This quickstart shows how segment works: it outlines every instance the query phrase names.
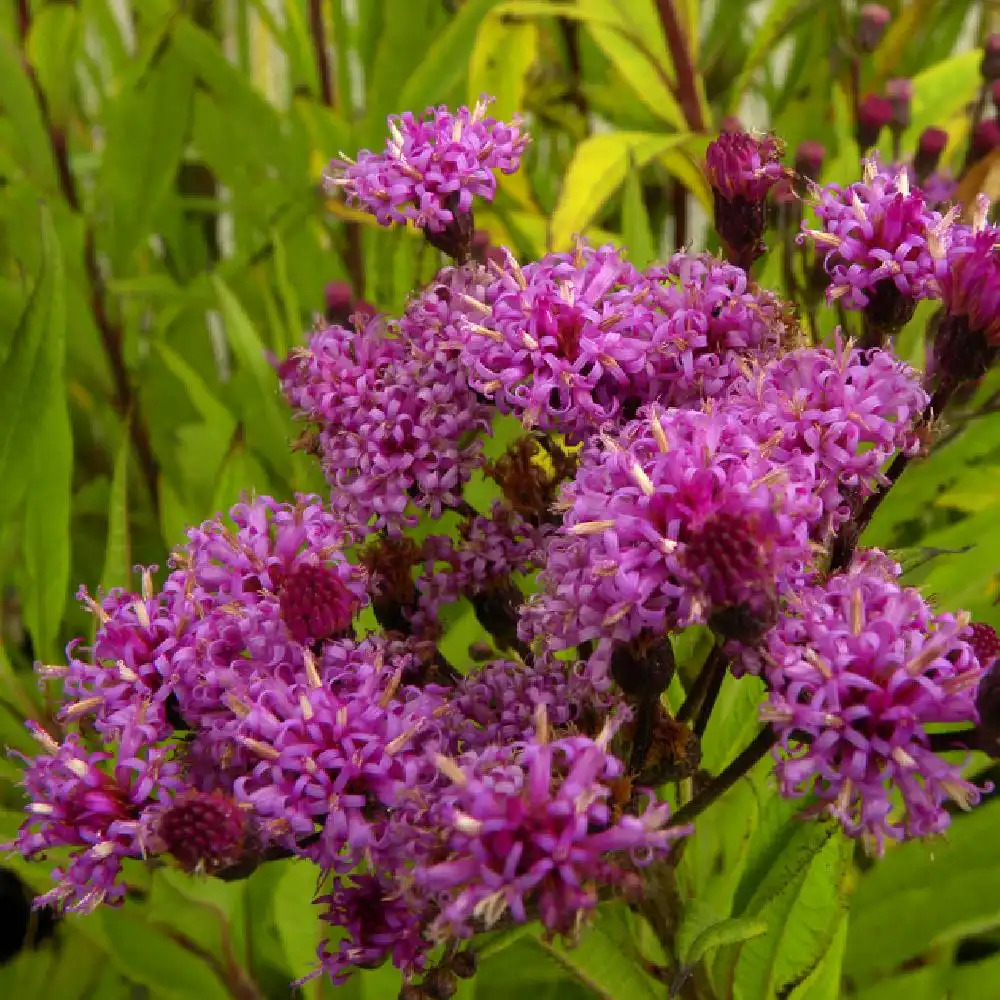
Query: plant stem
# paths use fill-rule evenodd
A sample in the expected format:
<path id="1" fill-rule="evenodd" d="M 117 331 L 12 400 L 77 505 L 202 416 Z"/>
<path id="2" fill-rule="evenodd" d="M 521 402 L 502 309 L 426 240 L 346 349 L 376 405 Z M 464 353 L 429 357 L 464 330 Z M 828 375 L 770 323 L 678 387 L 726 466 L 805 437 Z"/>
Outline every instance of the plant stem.
<path id="1" fill-rule="evenodd" d="M 674 0 L 657 0 L 657 9 L 676 74 L 675 92 L 689 129 L 693 132 L 702 132 L 707 128 L 702 113 L 691 50 L 683 30 Z"/>
<path id="2" fill-rule="evenodd" d="M 720 642 L 717 642 L 709 653 L 676 716 L 677 721 L 688 722 L 697 715 L 711 687 L 711 682 L 714 675 L 718 670 L 718 663 L 721 658 L 724 664 L 725 659 Z"/>
<path id="3" fill-rule="evenodd" d="M 716 777 L 695 794 L 690 801 L 671 816 L 667 827 L 681 826 L 691 822 L 763 759 L 776 742 L 776 738 L 770 727 L 765 727 L 749 745 Z"/>
<path id="4" fill-rule="evenodd" d="M 94 231 L 88 219 L 85 223 L 84 240 L 84 267 L 90 294 L 92 314 L 111 373 L 114 395 L 113 404 L 121 419 L 126 422 L 154 510 L 159 510 L 159 467 L 152 449 L 147 429 L 141 417 L 137 398 L 124 357 L 122 327 L 110 318 L 107 305 L 106 290 L 98 259 Z M 18 0 L 18 23 L 23 64 L 38 106 L 40 115 L 47 134 L 56 170 L 60 192 L 70 209 L 76 214 L 84 215 L 78 188 L 70 166 L 65 132 L 53 122 L 47 100 L 28 57 L 27 42 L 31 26 L 30 8 L 27 0 Z"/>

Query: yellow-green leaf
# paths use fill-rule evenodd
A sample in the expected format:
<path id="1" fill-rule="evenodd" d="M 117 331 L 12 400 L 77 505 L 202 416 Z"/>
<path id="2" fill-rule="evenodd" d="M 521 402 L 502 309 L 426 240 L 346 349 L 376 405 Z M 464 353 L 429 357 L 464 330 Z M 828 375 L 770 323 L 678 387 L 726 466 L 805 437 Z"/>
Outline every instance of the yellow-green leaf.
<path id="1" fill-rule="evenodd" d="M 607 201 L 622 184 L 631 162 L 640 167 L 686 141 L 688 134 L 665 135 L 637 132 L 614 132 L 590 137 L 577 147 L 567 171 L 551 223 L 551 250 L 564 250 L 570 245 L 575 234 L 582 233 L 593 221 Z"/>

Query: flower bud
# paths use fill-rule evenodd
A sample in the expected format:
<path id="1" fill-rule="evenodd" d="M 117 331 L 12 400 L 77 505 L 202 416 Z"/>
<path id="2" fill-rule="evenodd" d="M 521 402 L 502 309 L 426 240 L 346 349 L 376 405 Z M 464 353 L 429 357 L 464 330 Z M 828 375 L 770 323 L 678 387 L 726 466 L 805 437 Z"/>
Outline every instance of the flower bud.
<path id="1" fill-rule="evenodd" d="M 987 81 L 1000 80 L 1000 33 L 991 33 L 984 42 L 983 53 L 980 68 L 982 78 Z"/>
<path id="2" fill-rule="evenodd" d="M 364 300 L 354 298 L 350 286 L 344 282 L 338 281 L 329 283 L 324 290 L 325 306 L 324 314 L 328 323 L 344 326 L 349 326 L 353 315 L 358 314 L 368 317 L 375 315 L 375 310 L 373 306 Z"/>
<path id="3" fill-rule="evenodd" d="M 887 98 L 870 94 L 863 99 L 858 109 L 858 119 L 856 125 L 856 140 L 860 148 L 865 151 L 877 145 L 881 131 L 886 126 L 893 120 L 893 108 L 891 103 Z"/>
<path id="4" fill-rule="evenodd" d="M 942 129 L 930 126 L 921 133 L 918 144 L 918 148 L 913 161 L 913 167 L 916 179 L 919 183 L 936 170 L 941 156 L 948 142 L 948 134 Z"/>
<path id="5" fill-rule="evenodd" d="M 469 979 L 473 978 L 477 970 L 478 962 L 477 956 L 474 950 L 469 947 L 456 953 L 452 959 L 451 964 L 452 971 L 461 979 Z"/>
<path id="6" fill-rule="evenodd" d="M 781 164 L 782 145 L 771 136 L 758 137 L 744 131 L 723 132 L 709 145 L 706 155 L 706 173 L 713 191 L 715 227 L 726 249 L 730 262 L 747 270 L 766 249 L 762 238 L 766 222 L 765 203 L 770 189 L 788 174 Z"/>
<path id="7" fill-rule="evenodd" d="M 886 86 L 886 96 L 890 103 L 892 111 L 892 117 L 890 123 L 895 130 L 903 130 L 909 127 L 911 119 L 911 104 L 914 90 L 912 82 L 905 78 L 897 78 L 887 81 Z"/>
<path id="8" fill-rule="evenodd" d="M 818 181 L 822 170 L 823 163 L 826 153 L 824 146 L 820 143 L 812 140 L 805 140 L 798 147 L 795 154 L 795 171 L 803 177 L 813 181 Z"/>
<path id="9" fill-rule="evenodd" d="M 1000 147 L 1000 125 L 995 119 L 987 119 L 979 123 L 974 129 L 971 137 L 968 158 L 968 166 L 977 163 L 996 148 Z"/>
<path id="10" fill-rule="evenodd" d="M 871 53 L 877 48 L 883 37 L 891 18 L 891 13 L 884 5 L 876 3 L 865 3 L 860 10 L 855 39 L 857 46 L 862 52 Z"/>

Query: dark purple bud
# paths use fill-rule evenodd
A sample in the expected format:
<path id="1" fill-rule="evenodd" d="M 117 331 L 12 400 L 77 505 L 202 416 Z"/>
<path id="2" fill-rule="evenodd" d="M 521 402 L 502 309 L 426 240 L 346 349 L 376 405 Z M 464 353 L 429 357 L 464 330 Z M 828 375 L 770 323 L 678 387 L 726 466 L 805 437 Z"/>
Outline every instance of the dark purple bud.
<path id="1" fill-rule="evenodd" d="M 470 979 L 476 974 L 478 963 L 477 956 L 474 950 L 467 948 L 456 953 L 451 962 L 452 971 L 461 979 Z"/>
<path id="2" fill-rule="evenodd" d="M 980 720 L 976 733 L 976 747 L 994 757 L 1000 757 L 1000 674 L 997 659 L 1000 654 L 1000 637 L 992 627 L 984 623 L 976 622 L 971 625 L 972 637 L 967 640 L 980 663 L 986 670 L 980 682 L 976 699 L 976 705 Z"/>
<path id="3" fill-rule="evenodd" d="M 312 644 L 341 635 L 349 628 L 355 610 L 356 600 L 337 573 L 326 566 L 301 563 L 282 580 L 279 592 L 279 604 L 282 618 L 294 639 L 302 644 Z"/>
<path id="4" fill-rule="evenodd" d="M 983 48 L 983 54 L 980 67 L 983 79 L 987 81 L 1000 80 L 1000 33 L 991 33 L 985 41 Z"/>
<path id="5" fill-rule="evenodd" d="M 886 82 L 886 94 L 892 109 L 892 118 L 890 123 L 894 129 L 901 130 L 905 129 L 909 126 L 911 119 L 911 106 L 914 89 L 912 82 L 905 78 L 897 78 Z"/>
<path id="6" fill-rule="evenodd" d="M 659 696 L 668 687 L 676 668 L 673 651 L 669 638 L 661 637 L 640 637 L 628 643 L 622 643 L 616 646 L 611 658 L 611 675 L 625 694 L 638 698 Z"/>
<path id="7" fill-rule="evenodd" d="M 880 133 L 893 120 L 893 108 L 891 103 L 887 98 L 870 94 L 863 99 L 858 109 L 858 120 L 856 124 L 856 140 L 862 151 L 866 151 L 877 145 Z"/>
<path id="8" fill-rule="evenodd" d="M 919 183 L 936 170 L 941 156 L 948 142 L 948 134 L 942 129 L 930 126 L 921 133 L 918 144 L 918 148 L 913 161 L 913 167 L 917 182 Z"/>
<path id="9" fill-rule="evenodd" d="M 986 119 L 978 124 L 973 131 L 970 141 L 968 160 L 968 166 L 978 162 L 995 149 L 1000 147 L 1000 125 L 995 119 Z"/>
<path id="10" fill-rule="evenodd" d="M 177 799 L 161 817 L 156 831 L 166 853 L 171 854 L 186 871 L 212 873 L 239 859 L 243 845 L 246 822 L 245 815 L 236 802 L 220 793 L 193 792 Z"/>
<path id="11" fill-rule="evenodd" d="M 784 151 L 780 142 L 772 136 L 756 136 L 744 131 L 724 132 L 708 146 L 706 154 L 706 174 L 713 190 L 716 228 L 726 249 L 730 262 L 747 270 L 766 249 L 762 238 L 765 226 L 765 202 L 770 189 L 789 173 L 779 162 Z"/>
<path id="12" fill-rule="evenodd" d="M 425 995 L 431 1000 L 450 1000 L 458 992 L 458 980 L 454 973 L 443 967 L 430 970 L 422 984 Z"/>
<path id="13" fill-rule="evenodd" d="M 862 52 L 870 53 L 876 49 L 884 36 L 887 27 L 891 19 L 891 13 L 884 5 L 876 3 L 867 3 L 862 6 L 859 12 L 859 17 L 855 39 L 858 47 Z"/>
<path id="14" fill-rule="evenodd" d="M 329 283 L 324 290 L 325 306 L 325 318 L 329 323 L 349 327 L 352 315 L 372 316 L 375 314 L 375 308 L 363 300 L 354 298 L 350 286 L 344 282 L 338 281 Z"/>
<path id="15" fill-rule="evenodd" d="M 815 182 L 819 180 L 826 153 L 824 146 L 820 143 L 812 140 L 805 140 L 798 147 L 795 154 L 795 171 L 803 177 Z"/>
<path id="16" fill-rule="evenodd" d="M 1000 79 L 991 83 L 990 93 L 996 114 L 1000 114 Z"/>

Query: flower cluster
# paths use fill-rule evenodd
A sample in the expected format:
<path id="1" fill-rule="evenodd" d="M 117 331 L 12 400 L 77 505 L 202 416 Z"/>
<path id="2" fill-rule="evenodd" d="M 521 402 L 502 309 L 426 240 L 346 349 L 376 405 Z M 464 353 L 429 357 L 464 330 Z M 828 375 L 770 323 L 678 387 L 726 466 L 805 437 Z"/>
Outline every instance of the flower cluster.
<path id="1" fill-rule="evenodd" d="M 778 626 L 768 636 L 762 650 L 770 696 L 761 713 L 779 735 L 777 774 L 783 794 L 797 797 L 809 793 L 839 820 L 850 835 L 866 837 L 880 852 L 884 837 L 896 839 L 940 833 L 950 822 L 943 803 L 952 799 L 965 809 L 979 801 L 980 790 L 961 776 L 961 766 L 937 756 L 930 745 L 929 725 L 977 722 L 975 692 L 984 670 L 970 643 L 973 636 L 966 617 L 933 613 L 919 592 L 864 566 L 797 593 Z"/>
<path id="2" fill-rule="evenodd" d="M 391 119 L 387 151 L 337 163 L 335 183 L 383 224 L 412 222 L 454 259 L 392 319 L 331 285 L 326 323 L 277 367 L 283 393 L 306 429 L 297 445 L 319 457 L 331 496 L 253 497 L 190 530 L 158 586 L 150 567 L 136 589 L 79 595 L 96 618 L 94 639 L 69 644 L 66 664 L 39 667 L 41 679 L 62 681 L 62 702 L 45 727 L 29 724 L 41 752 L 25 761 L 26 816 L 12 847 L 30 859 L 61 849 L 54 888 L 39 901 L 78 911 L 121 901 L 132 861 L 231 879 L 279 857 L 310 861 L 321 875 L 317 916 L 335 932 L 318 947 L 318 969 L 339 985 L 355 970 L 391 961 L 404 975 L 403 997 L 447 997 L 476 964 L 466 940 L 489 929 L 537 919 L 547 934 L 574 940 L 605 897 L 642 898 L 648 862 L 663 858 L 743 763 L 773 750 L 780 794 L 832 815 L 877 853 L 886 840 L 939 834 L 950 822 L 949 801 L 968 809 L 983 793 L 941 749 L 976 749 L 1000 756 L 999 638 L 987 625 L 936 610 L 882 551 L 857 548 L 863 530 L 908 463 L 934 443 L 935 417 L 955 390 L 984 373 L 1000 349 L 997 231 L 986 225 L 984 202 L 972 227 L 937 212 L 906 170 L 866 167 L 863 181 L 842 190 L 787 171 L 777 140 L 730 131 L 709 146 L 706 165 L 726 259 L 683 251 L 641 271 L 617 248 L 586 243 L 524 263 L 480 237 L 474 261 L 473 198 L 493 199 L 496 173 L 515 170 L 529 138 L 487 115 L 485 104 Z M 861 348 L 840 329 L 818 344 L 819 322 L 801 330 L 795 308 L 753 281 L 773 186 L 780 216 L 798 227 L 800 185 L 809 180 L 822 228 L 806 231 L 824 254 L 830 301 L 865 311 Z M 710 714 L 726 675 L 765 687 L 761 732 L 718 781 L 700 782 L 679 816 L 645 786 L 680 781 L 697 773 Z M 943 300 L 930 371 L 919 373 L 882 346 L 923 297 Z M 692 625 L 712 643 L 694 680 L 677 635 Z M 930 177 L 942 139 L 929 135 L 914 160 L 914 176 Z M 818 173 L 823 150 L 802 146 L 799 173 Z M 904 127 L 908 86 L 897 86 L 894 130 Z M 866 4 L 859 28 L 882 19 Z"/>
<path id="3" fill-rule="evenodd" d="M 508 125 L 486 115 L 490 101 L 483 99 L 472 109 L 463 106 L 454 114 L 445 107 L 429 108 L 420 118 L 409 112 L 389 118 L 390 139 L 383 153 L 360 151 L 356 162 L 345 158 L 333 161 L 329 178 L 331 188 L 342 187 L 351 202 L 372 213 L 383 226 L 410 221 L 435 233 L 453 223 L 457 215 L 470 213 L 475 196 L 492 202 L 496 189 L 495 171 L 514 174 L 529 140 L 518 122 Z"/>
<path id="4" fill-rule="evenodd" d="M 805 229 L 803 234 L 825 253 L 826 268 L 831 280 L 826 294 L 830 302 L 840 300 L 847 308 L 863 310 L 876 328 L 894 333 L 912 316 L 917 300 L 938 297 L 940 261 L 953 219 L 929 208 L 923 190 L 911 185 L 908 170 L 882 171 L 874 160 L 866 161 L 863 181 L 841 189 L 834 185 L 816 189 L 816 210 L 822 229 Z"/>
<path id="5" fill-rule="evenodd" d="M 404 334 L 395 337 L 380 318 L 374 318 L 352 330 L 334 325 L 315 332 L 307 349 L 294 353 L 280 368 L 283 391 L 299 417 L 317 428 L 314 445 L 332 489 L 333 510 L 351 527 L 362 532 L 374 527 L 396 530 L 416 522 L 415 506 L 439 517 L 443 508 L 458 506 L 463 486 L 482 459 L 480 434 L 488 430 L 488 415 L 469 388 L 455 362 L 426 336 L 424 342 Z"/>

